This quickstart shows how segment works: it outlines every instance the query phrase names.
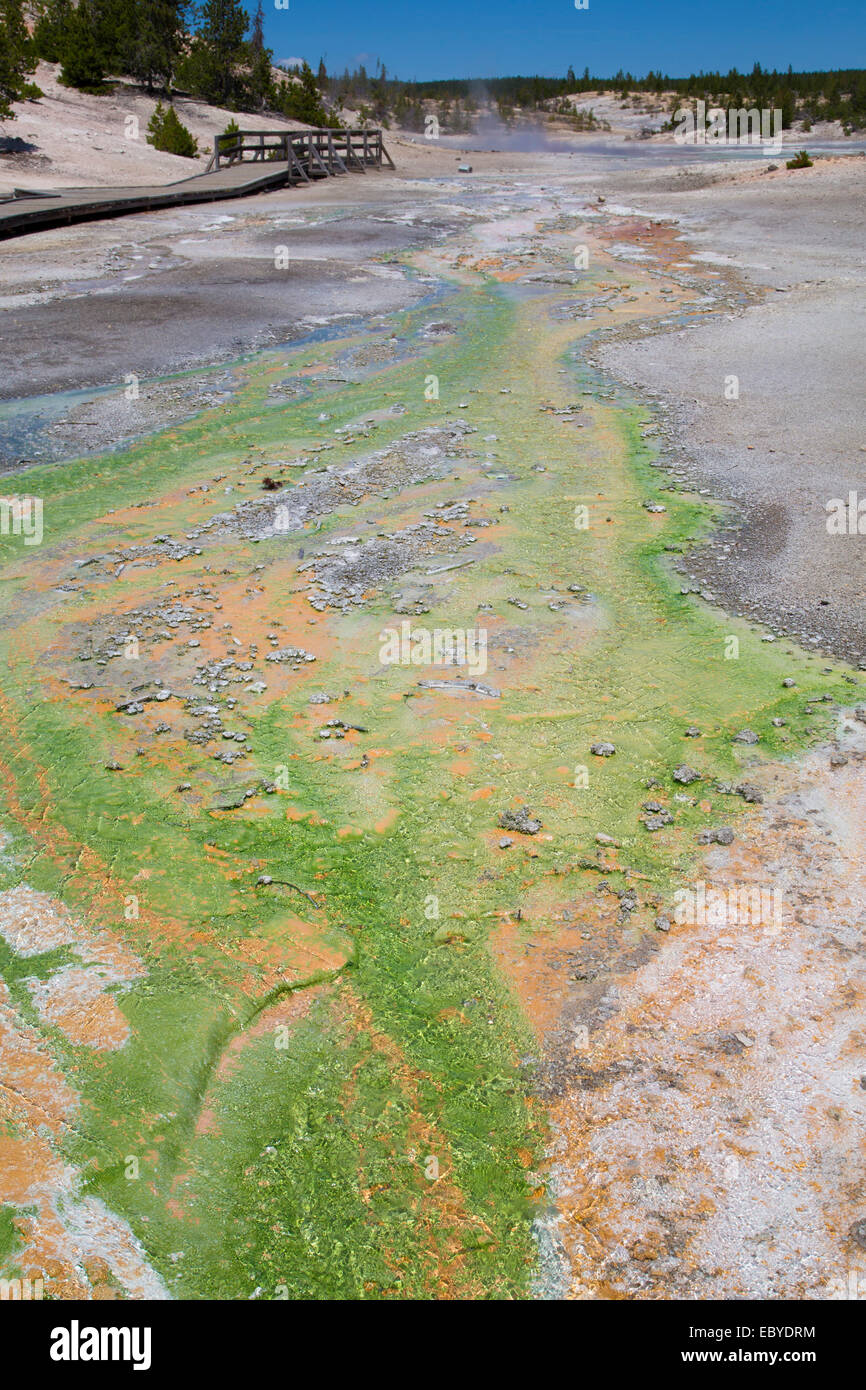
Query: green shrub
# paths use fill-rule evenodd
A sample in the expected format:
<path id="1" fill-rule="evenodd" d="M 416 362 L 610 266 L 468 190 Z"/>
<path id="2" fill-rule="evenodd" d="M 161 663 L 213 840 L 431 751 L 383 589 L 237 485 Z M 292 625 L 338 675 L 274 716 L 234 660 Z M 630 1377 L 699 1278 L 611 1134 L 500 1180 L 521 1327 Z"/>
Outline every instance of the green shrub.
<path id="1" fill-rule="evenodd" d="M 195 158 L 198 152 L 197 142 L 190 132 L 181 122 L 172 106 L 165 109 L 160 101 L 157 105 L 148 125 L 147 141 L 156 149 L 184 157 Z"/>
<path id="2" fill-rule="evenodd" d="M 793 159 L 786 161 L 786 167 L 789 169 L 796 169 L 812 167 L 813 163 L 805 149 L 799 152 Z"/>
<path id="3" fill-rule="evenodd" d="M 235 136 L 239 134 L 240 128 L 236 120 L 232 117 L 218 138 L 220 148 L 223 149 L 231 145 Z"/>

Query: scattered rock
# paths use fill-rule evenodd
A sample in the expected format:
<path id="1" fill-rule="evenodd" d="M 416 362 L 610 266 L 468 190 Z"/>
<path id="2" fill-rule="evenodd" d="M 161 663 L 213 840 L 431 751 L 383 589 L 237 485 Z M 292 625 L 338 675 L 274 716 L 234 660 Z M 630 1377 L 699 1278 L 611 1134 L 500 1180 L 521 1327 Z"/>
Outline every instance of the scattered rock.
<path id="1" fill-rule="evenodd" d="M 490 698 L 501 699 L 501 691 L 497 688 L 480 682 L 459 680 L 440 680 L 430 679 L 417 682 L 419 688 L 447 691 L 466 691 L 474 693 Z"/>
<path id="2" fill-rule="evenodd" d="M 852 1224 L 849 1230 L 849 1234 L 855 1243 L 861 1248 L 866 1250 L 866 1218 L 862 1218 Z"/>
<path id="3" fill-rule="evenodd" d="M 523 806 L 516 811 L 507 810 L 501 813 L 498 819 L 498 824 L 500 828 L 524 834 L 535 835 L 542 829 L 543 824 L 540 820 L 531 817 L 527 807 Z"/>
<path id="4" fill-rule="evenodd" d="M 687 764 L 683 764 L 675 768 L 672 774 L 673 780 L 683 785 L 688 785 L 696 781 L 701 780 L 701 774 Z"/>
<path id="5" fill-rule="evenodd" d="M 763 795 L 759 788 L 747 782 L 744 782 L 737 785 L 733 790 L 739 795 L 748 803 L 763 804 Z"/>
<path id="6" fill-rule="evenodd" d="M 698 836 L 698 844 L 717 844 L 725 846 L 732 844 L 735 838 L 734 831 L 729 827 L 724 827 L 717 829 L 710 829 L 700 832 Z"/>
<path id="7" fill-rule="evenodd" d="M 614 755 L 616 751 L 615 745 L 607 741 L 603 741 L 592 745 L 590 750 L 594 755 L 602 757 L 608 757 Z"/>

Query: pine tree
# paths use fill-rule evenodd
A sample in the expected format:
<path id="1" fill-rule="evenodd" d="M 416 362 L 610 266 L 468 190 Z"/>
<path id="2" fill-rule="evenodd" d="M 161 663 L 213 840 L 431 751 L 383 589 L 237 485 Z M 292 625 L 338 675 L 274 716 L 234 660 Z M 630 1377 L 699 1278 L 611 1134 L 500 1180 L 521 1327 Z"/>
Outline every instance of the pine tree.
<path id="1" fill-rule="evenodd" d="M 38 57 L 48 62 L 57 63 L 62 62 L 66 30 L 74 8 L 71 0 L 47 0 L 34 29 L 33 40 Z"/>
<path id="2" fill-rule="evenodd" d="M 0 0 L 0 118 L 10 118 L 14 116 L 11 106 L 11 102 L 41 95 L 39 88 L 27 80 L 35 67 L 36 55 L 24 21 L 21 0 Z"/>
<path id="3" fill-rule="evenodd" d="M 200 22 L 191 51 L 178 67 L 178 80 L 196 95 L 211 103 L 235 107 L 245 99 L 245 78 L 250 59 L 249 47 L 243 40 L 249 25 L 249 17 L 239 0 L 205 0 L 200 12 Z"/>
<path id="4" fill-rule="evenodd" d="M 249 42 L 250 48 L 254 55 L 260 54 L 265 50 L 264 35 L 264 13 L 262 0 L 259 0 L 255 14 L 253 18 L 251 34 Z"/>
<path id="5" fill-rule="evenodd" d="M 260 0 L 252 24 L 251 35 L 247 45 L 250 57 L 250 76 L 249 83 L 253 103 L 261 109 L 274 100 L 274 85 L 272 75 L 272 50 L 266 48 L 264 40 L 264 13 L 262 4 Z"/>
<path id="6" fill-rule="evenodd" d="M 300 80 L 282 84 L 279 95 L 280 110 L 290 118 L 309 125 L 319 127 L 327 126 L 333 121 L 321 102 L 315 76 L 308 63 L 304 61 L 299 73 Z"/>
<path id="7" fill-rule="evenodd" d="M 249 26 L 249 17 L 239 0 L 206 0 L 201 12 L 202 20 L 200 36 L 210 55 L 215 94 L 224 103 L 230 100 L 238 85 L 233 69 L 242 58 L 244 37 Z"/>
<path id="8" fill-rule="evenodd" d="M 133 0 L 132 23 L 124 38 L 123 70 L 145 84 L 149 92 L 158 87 L 168 90 L 184 45 L 186 0 Z"/>
<path id="9" fill-rule="evenodd" d="M 193 159 L 197 154 L 197 142 L 190 132 L 180 121 L 173 107 L 164 108 L 161 102 L 156 106 L 148 125 L 147 141 L 158 150 Z"/>
<path id="10" fill-rule="evenodd" d="M 103 85 L 106 73 L 106 62 L 105 51 L 100 40 L 100 14 L 95 0 L 80 0 L 79 4 L 71 13 L 63 29 L 61 57 L 62 66 L 60 80 L 64 85 L 90 91 L 98 91 Z"/>

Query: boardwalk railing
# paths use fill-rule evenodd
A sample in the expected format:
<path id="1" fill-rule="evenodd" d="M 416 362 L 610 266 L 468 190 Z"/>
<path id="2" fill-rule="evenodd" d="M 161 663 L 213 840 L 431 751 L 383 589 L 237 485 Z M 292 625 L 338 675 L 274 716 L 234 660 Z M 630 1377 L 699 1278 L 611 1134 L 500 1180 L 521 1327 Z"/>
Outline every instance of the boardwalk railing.
<path id="1" fill-rule="evenodd" d="M 381 130 L 341 130 L 319 129 L 301 131 L 285 129 L 274 131 L 243 131 L 218 137 L 207 170 L 168 185 L 46 190 L 14 190 L 13 196 L 0 200 L 0 240 L 50 227 L 231 198 L 240 198 L 355 170 L 366 173 L 369 167 L 395 166 L 383 144 Z"/>
<path id="2" fill-rule="evenodd" d="M 262 161 L 285 163 L 287 183 L 308 182 L 313 178 L 326 177 L 360 169 L 363 173 L 370 167 L 381 167 L 385 161 L 393 170 L 394 164 L 384 145 L 381 129 L 322 129 L 304 130 L 282 130 L 239 131 L 215 137 L 213 152 L 206 173 L 239 163 Z"/>

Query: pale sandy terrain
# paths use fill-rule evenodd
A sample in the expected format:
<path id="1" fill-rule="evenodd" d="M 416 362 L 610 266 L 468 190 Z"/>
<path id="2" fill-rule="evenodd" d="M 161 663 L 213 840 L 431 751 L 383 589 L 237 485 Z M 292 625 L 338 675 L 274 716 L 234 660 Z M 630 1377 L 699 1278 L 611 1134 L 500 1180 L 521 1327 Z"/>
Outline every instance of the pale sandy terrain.
<path id="1" fill-rule="evenodd" d="M 602 347 L 597 356 L 606 369 L 656 396 L 670 442 L 669 456 L 675 471 L 734 504 L 735 533 L 722 532 L 688 569 L 725 604 L 817 646 L 827 646 L 861 665 L 866 659 L 866 641 L 861 534 L 827 534 L 827 503 L 864 487 L 862 384 L 866 368 L 866 256 L 861 232 L 866 160 L 856 158 L 821 161 L 803 171 L 739 172 L 704 188 L 658 193 L 650 185 L 641 190 L 641 206 L 657 214 L 676 215 L 693 256 L 738 275 L 749 289 L 749 305 L 736 315 L 711 315 Z M 726 398 L 725 382 L 735 376 L 737 398 Z"/>
<path id="2" fill-rule="evenodd" d="M 122 80 L 110 94 L 93 95 L 68 89 L 59 83 L 59 65 L 40 63 L 34 79 L 45 95 L 38 100 L 15 104 L 16 120 L 0 124 L 0 136 L 12 150 L 0 154 L 0 198 L 17 186 L 49 189 L 62 187 L 148 184 L 181 180 L 204 168 L 212 152 L 214 139 L 233 118 L 246 130 L 272 129 L 279 125 L 303 129 L 297 122 L 282 122 L 278 118 L 236 113 L 178 96 L 173 103 L 179 117 L 199 142 L 199 157 L 194 160 L 160 152 L 147 143 L 147 125 L 159 99 Z"/>

